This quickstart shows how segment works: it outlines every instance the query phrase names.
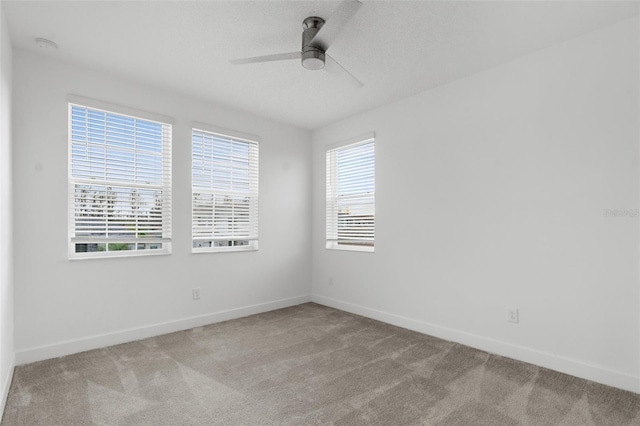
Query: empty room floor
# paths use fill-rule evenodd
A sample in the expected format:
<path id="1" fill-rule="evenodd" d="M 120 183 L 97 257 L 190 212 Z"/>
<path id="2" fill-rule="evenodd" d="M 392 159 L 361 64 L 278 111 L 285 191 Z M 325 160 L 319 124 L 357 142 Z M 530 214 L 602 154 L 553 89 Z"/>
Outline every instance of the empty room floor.
<path id="1" fill-rule="evenodd" d="M 316 304 L 310 303 L 293 307 L 23 366 L 16 368 L 1 426 L 30 425 L 295 425 L 321 424 L 352 425 L 568 425 L 640 425 L 640 396 L 627 392 L 492 354 Z"/>

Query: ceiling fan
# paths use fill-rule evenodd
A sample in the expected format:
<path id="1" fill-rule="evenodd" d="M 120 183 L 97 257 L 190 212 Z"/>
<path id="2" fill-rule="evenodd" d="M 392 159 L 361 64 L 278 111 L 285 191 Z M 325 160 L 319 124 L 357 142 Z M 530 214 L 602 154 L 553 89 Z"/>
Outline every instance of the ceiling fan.
<path id="1" fill-rule="evenodd" d="M 318 70 L 322 69 L 349 82 L 354 86 L 359 88 L 364 85 L 352 74 L 326 53 L 345 25 L 355 14 L 362 5 L 358 0 L 344 0 L 326 22 L 322 17 L 310 16 L 303 20 L 302 47 L 301 51 L 290 52 L 254 57 L 231 60 L 230 62 L 235 65 L 266 62 L 287 60 L 300 59 L 303 67 L 310 70 Z"/>

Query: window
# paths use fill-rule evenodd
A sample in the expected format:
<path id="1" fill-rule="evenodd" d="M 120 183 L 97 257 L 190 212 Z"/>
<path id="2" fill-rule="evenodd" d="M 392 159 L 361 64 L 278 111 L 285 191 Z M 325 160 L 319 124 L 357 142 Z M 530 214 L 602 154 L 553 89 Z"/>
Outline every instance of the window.
<path id="1" fill-rule="evenodd" d="M 326 154 L 326 188 L 327 192 L 326 209 L 326 248 L 361 251 L 374 251 L 375 221 L 375 153 L 373 136 L 365 139 L 361 138 L 358 142 L 345 144 L 328 150 Z"/>
<path id="2" fill-rule="evenodd" d="M 254 140 L 236 137 L 204 130 L 192 129 L 192 252 L 208 252 L 254 250 L 258 249 L 258 143 Z"/>
<path id="3" fill-rule="evenodd" d="M 69 207 L 69 257 L 75 258 L 162 254 L 171 253 L 171 125 L 166 122 L 156 121 L 113 112 L 112 109 L 125 109 L 89 101 L 82 104 L 69 103 L 70 136 Z M 100 108 L 88 107 L 87 103 L 100 105 Z"/>

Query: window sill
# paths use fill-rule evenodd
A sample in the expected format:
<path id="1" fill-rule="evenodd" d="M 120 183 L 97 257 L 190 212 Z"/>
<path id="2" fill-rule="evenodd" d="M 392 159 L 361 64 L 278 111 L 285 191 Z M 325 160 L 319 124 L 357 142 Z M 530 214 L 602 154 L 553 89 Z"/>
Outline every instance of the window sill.
<path id="1" fill-rule="evenodd" d="M 224 247 L 214 248 L 210 247 L 202 248 L 192 248 L 192 254 L 211 253 L 216 253 L 237 252 L 254 251 L 258 251 L 258 247 L 245 246 L 247 247 L 237 246 L 239 247 Z"/>
<path id="2" fill-rule="evenodd" d="M 326 249 L 335 250 L 347 251 L 364 252 L 375 253 L 375 246 L 368 246 L 346 245 L 340 245 L 334 242 L 326 242 Z"/>
<path id="3" fill-rule="evenodd" d="M 131 258 L 151 256 L 171 255 L 171 251 L 161 250 L 146 252 L 127 253 L 121 252 L 110 252 L 111 254 L 106 254 L 102 252 L 96 252 L 96 254 L 85 254 L 79 255 L 75 254 L 69 255 L 68 260 L 74 261 L 81 260 L 101 259 L 114 258 Z"/>

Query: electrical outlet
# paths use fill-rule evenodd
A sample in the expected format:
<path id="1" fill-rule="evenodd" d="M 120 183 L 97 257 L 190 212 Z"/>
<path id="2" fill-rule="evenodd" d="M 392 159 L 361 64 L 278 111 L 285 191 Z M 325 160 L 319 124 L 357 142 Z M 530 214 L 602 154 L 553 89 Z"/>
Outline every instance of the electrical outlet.
<path id="1" fill-rule="evenodd" d="M 331 286 L 335 285 L 334 284 L 334 278 L 332 277 L 330 277 L 328 281 L 328 285 Z"/>
<path id="2" fill-rule="evenodd" d="M 508 309 L 507 312 L 507 322 L 515 323 L 519 323 L 519 310 L 517 309 Z"/>
<path id="3" fill-rule="evenodd" d="M 200 288 L 193 288 L 192 291 L 192 298 L 193 300 L 197 300 L 200 299 Z"/>

